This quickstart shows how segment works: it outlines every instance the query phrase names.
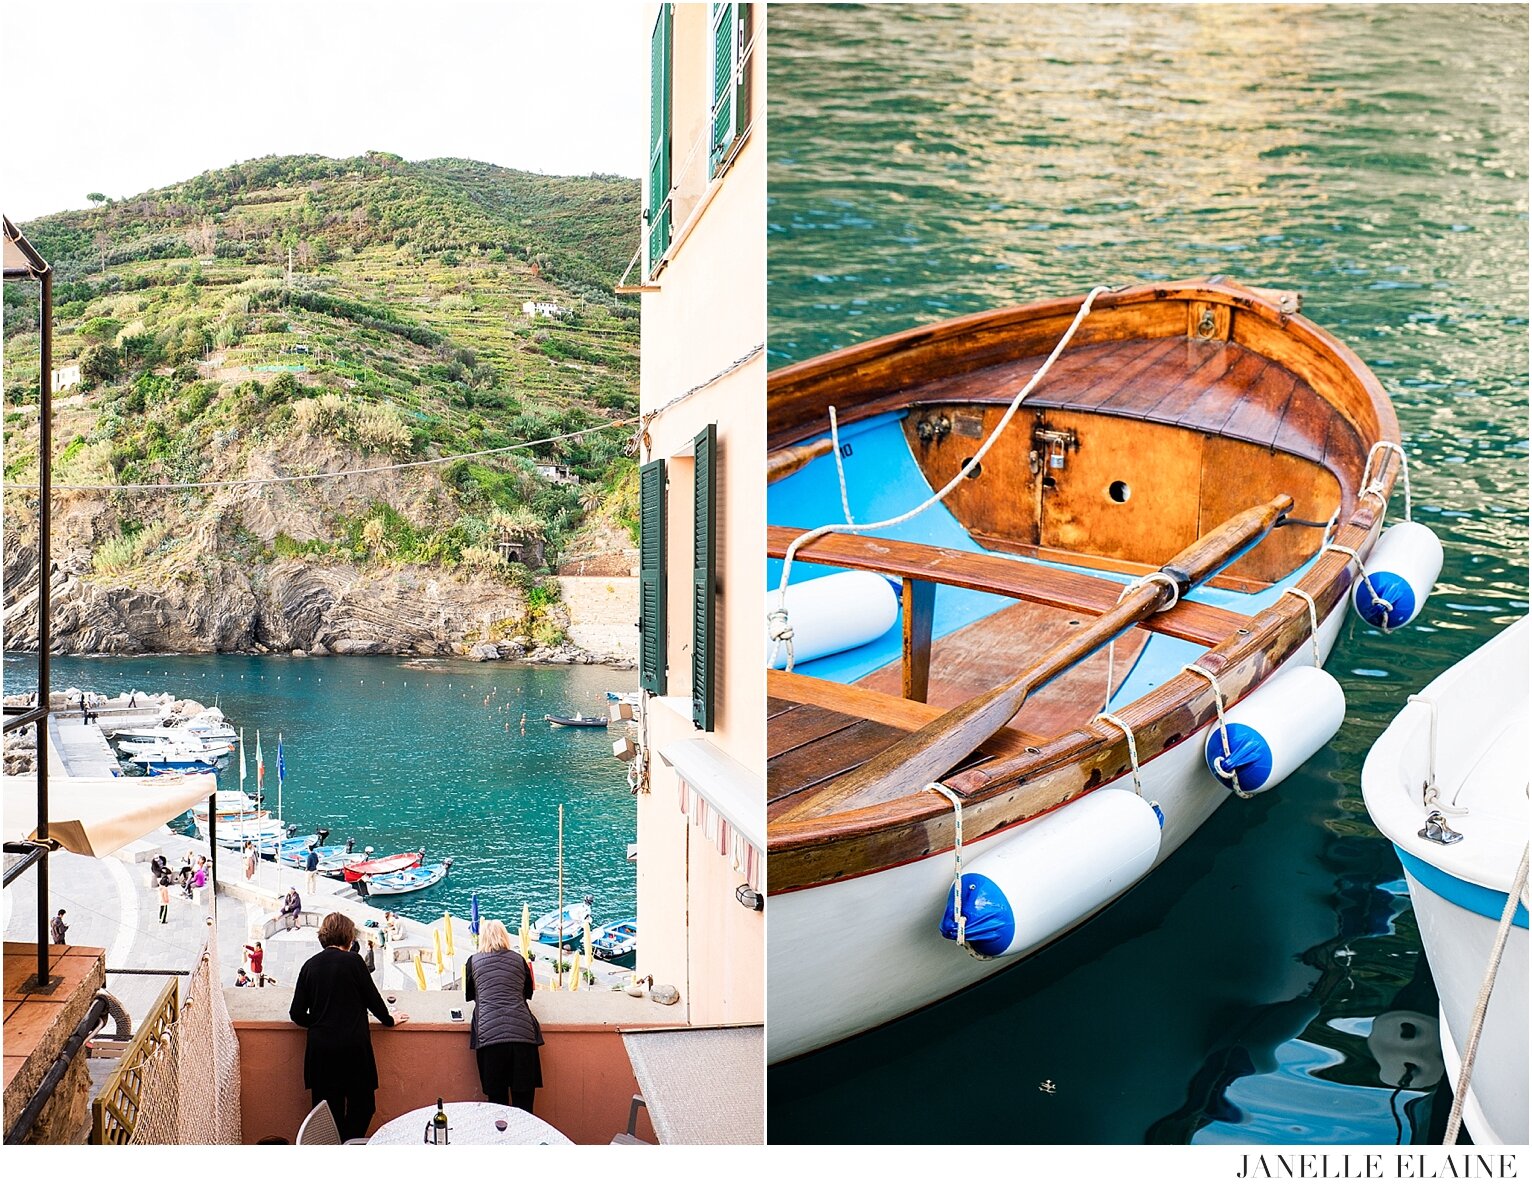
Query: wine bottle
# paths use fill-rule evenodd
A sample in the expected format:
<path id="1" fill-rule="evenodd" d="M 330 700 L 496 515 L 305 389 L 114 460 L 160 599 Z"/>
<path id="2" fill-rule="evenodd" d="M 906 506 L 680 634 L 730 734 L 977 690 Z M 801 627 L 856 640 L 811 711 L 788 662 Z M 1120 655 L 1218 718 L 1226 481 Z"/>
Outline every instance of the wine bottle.
<path id="1" fill-rule="evenodd" d="M 434 1138 L 434 1144 L 444 1145 L 448 1143 L 448 1118 L 445 1112 L 443 1098 L 438 1098 L 437 1110 L 432 1119 Z"/>

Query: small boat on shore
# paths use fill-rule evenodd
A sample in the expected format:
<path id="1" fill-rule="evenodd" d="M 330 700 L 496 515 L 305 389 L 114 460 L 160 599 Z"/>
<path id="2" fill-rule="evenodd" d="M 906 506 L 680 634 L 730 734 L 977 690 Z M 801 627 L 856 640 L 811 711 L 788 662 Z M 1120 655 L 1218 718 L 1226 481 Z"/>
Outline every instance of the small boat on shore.
<path id="1" fill-rule="evenodd" d="M 585 924 L 590 921 L 593 910 L 593 898 L 587 897 L 582 901 L 566 905 L 562 910 L 551 911 L 537 918 L 532 927 L 534 938 L 546 944 L 560 946 L 582 939 Z"/>
<path id="2" fill-rule="evenodd" d="M 342 869 L 343 878 L 348 882 L 354 882 L 361 878 L 371 878 L 416 867 L 424 863 L 424 851 L 395 854 L 379 858 L 370 858 L 357 863 L 346 864 Z M 370 849 L 366 854 L 370 855 Z"/>
<path id="3" fill-rule="evenodd" d="M 387 896 L 413 893 L 431 887 L 446 878 L 453 864 L 452 858 L 446 858 L 440 862 L 357 879 L 356 884 L 357 892 L 363 897 Z"/>
<path id="4" fill-rule="evenodd" d="M 598 717 L 558 716 L 551 714 L 545 714 L 544 719 L 555 727 L 577 727 L 586 728 L 607 726 L 608 722 L 606 718 Z"/>
<path id="5" fill-rule="evenodd" d="M 1527 910 L 1529 675 L 1530 622 L 1525 617 L 1431 682 L 1399 713 L 1369 751 L 1360 781 L 1368 813 L 1399 854 L 1439 1001 L 1442 1052 L 1450 1082 L 1459 1089 L 1477 1003 L 1489 988 L 1469 1084 L 1456 1105 L 1476 1144 L 1504 1146 L 1528 1142 L 1528 914 Z"/>
<path id="6" fill-rule="evenodd" d="M 1409 517 L 1383 532 L 1390 495 L 1405 463 L 1396 419 L 1383 387 L 1352 351 L 1297 313 L 1298 297 L 1216 279 L 1133 286 L 957 318 L 847 348 L 773 372 L 768 379 L 768 819 L 770 1062 L 782 1061 L 871 1029 L 951 996 L 1071 931 L 1133 887 L 1196 831 L 1232 792 L 1247 798 L 1275 786 L 1329 740 L 1344 718 L 1344 693 L 1321 668 L 1351 607 L 1369 624 L 1395 630 L 1416 616 L 1442 564 L 1440 543 Z M 892 979 L 870 981 L 861 965 L 819 962 L 826 923 L 852 921 Z"/>
<path id="7" fill-rule="evenodd" d="M 608 923 L 594 929 L 592 935 L 592 953 L 596 958 L 625 967 L 634 967 L 636 962 L 637 922 L 632 918 Z"/>
<path id="8" fill-rule="evenodd" d="M 288 838 L 290 829 L 283 821 L 272 817 L 263 811 L 251 816 L 228 819 L 220 817 L 217 822 L 216 841 L 219 846 L 239 850 L 248 842 L 253 841 L 262 855 L 273 855 L 280 844 Z M 205 840 L 211 839 L 206 816 L 195 817 L 198 834 Z"/>

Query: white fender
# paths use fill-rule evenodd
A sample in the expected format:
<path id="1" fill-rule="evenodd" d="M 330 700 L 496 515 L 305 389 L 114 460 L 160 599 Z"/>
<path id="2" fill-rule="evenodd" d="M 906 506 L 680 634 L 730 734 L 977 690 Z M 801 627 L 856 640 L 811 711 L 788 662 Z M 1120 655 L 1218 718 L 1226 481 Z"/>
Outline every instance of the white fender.
<path id="1" fill-rule="evenodd" d="M 1247 794 L 1263 792 L 1282 782 L 1330 740 L 1340 728 L 1345 715 L 1345 697 L 1338 680 L 1323 670 L 1308 666 L 1290 668 L 1270 679 L 1226 714 L 1230 749 L 1226 754 L 1222 734 L 1216 721 L 1208 731 L 1204 746 L 1204 757 L 1213 776 L 1232 789 L 1231 770 L 1238 774 L 1240 789 Z"/>
<path id="2" fill-rule="evenodd" d="M 1365 563 L 1366 583 L 1359 577 L 1353 588 L 1352 601 L 1357 613 L 1368 623 L 1376 627 L 1399 628 L 1413 621 L 1424 606 L 1443 565 L 1443 547 L 1434 532 L 1418 522 L 1399 522 L 1385 530 Z"/>
<path id="3" fill-rule="evenodd" d="M 795 664 L 838 653 L 869 643 L 885 634 L 899 619 L 899 601 L 889 580 L 876 573 L 849 570 L 789 585 L 785 596 L 789 623 L 793 632 L 792 649 Z M 786 668 L 788 651 L 785 644 L 777 650 L 773 668 Z M 776 593 L 767 593 L 767 607 L 776 608 Z M 767 658 L 771 658 L 773 646 L 768 629 Z"/>
<path id="4" fill-rule="evenodd" d="M 1087 794 L 1016 829 L 1010 837 L 963 869 L 960 888 L 967 944 L 985 957 L 1022 953 L 1091 916 L 1152 869 L 1160 847 L 1161 821 L 1159 813 L 1130 789 L 1110 788 Z M 958 937 L 950 886 L 940 930 L 949 940 Z"/>

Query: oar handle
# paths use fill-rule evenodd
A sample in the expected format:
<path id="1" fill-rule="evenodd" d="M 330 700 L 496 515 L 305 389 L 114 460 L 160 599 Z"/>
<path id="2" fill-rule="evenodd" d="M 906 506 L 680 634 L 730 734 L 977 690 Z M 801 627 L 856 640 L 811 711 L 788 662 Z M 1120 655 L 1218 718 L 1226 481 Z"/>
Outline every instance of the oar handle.
<path id="1" fill-rule="evenodd" d="M 1235 560 L 1259 542 L 1293 507 L 1294 502 L 1291 496 L 1282 494 L 1262 505 L 1252 507 L 1232 517 L 1182 551 L 1159 569 L 1176 583 L 1179 595 L 1185 595 L 1190 588 L 1196 586 Z"/>

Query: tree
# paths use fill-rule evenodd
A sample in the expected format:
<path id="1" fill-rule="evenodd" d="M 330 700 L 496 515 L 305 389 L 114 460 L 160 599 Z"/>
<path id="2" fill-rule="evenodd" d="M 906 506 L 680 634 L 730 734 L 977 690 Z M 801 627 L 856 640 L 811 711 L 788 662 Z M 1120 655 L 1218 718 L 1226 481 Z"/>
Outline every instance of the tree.
<path id="1" fill-rule="evenodd" d="M 86 195 L 87 200 L 93 204 L 98 206 L 107 202 L 107 197 L 104 193 L 98 192 L 92 192 Z"/>
<path id="2" fill-rule="evenodd" d="M 106 344 L 97 344 L 85 349 L 80 358 L 81 378 L 83 383 L 88 386 L 114 380 L 120 372 L 120 359 L 116 349 Z"/>

